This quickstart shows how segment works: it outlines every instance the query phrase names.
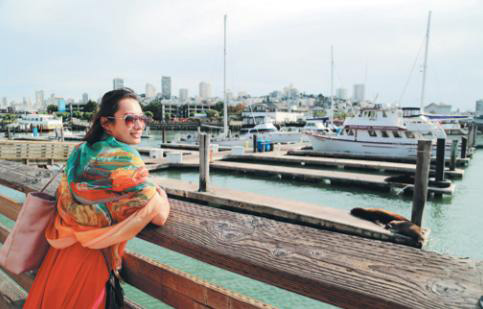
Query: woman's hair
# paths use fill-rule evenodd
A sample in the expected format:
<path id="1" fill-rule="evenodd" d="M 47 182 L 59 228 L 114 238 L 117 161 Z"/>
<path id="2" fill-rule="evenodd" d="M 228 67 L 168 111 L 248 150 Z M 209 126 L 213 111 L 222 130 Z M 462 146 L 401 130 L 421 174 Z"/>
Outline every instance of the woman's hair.
<path id="1" fill-rule="evenodd" d="M 127 98 L 131 98 L 139 101 L 138 97 L 134 91 L 128 88 L 122 88 L 114 90 L 108 92 L 103 95 L 99 109 L 93 117 L 92 125 L 88 131 L 83 139 L 85 141 L 90 145 L 91 145 L 100 140 L 104 133 L 104 129 L 101 124 L 101 117 L 112 117 L 116 113 L 119 108 L 119 102 L 123 99 Z M 107 119 L 110 121 L 114 121 L 116 119 Z"/>

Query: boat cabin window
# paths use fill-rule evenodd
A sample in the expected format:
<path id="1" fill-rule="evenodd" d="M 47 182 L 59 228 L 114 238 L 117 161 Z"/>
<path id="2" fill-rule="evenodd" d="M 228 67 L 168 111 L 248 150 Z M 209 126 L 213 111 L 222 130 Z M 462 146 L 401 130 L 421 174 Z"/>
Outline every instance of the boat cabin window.
<path id="1" fill-rule="evenodd" d="M 411 131 L 406 131 L 405 134 L 407 138 L 414 139 L 415 137 L 414 133 Z"/>
<path id="2" fill-rule="evenodd" d="M 376 137 L 377 137 L 377 133 L 376 132 L 373 128 L 369 128 L 368 132 L 369 136 Z"/>
<path id="3" fill-rule="evenodd" d="M 401 136 L 399 132 L 400 131 L 393 131 L 393 134 L 395 138 L 401 138 Z"/>
<path id="4" fill-rule="evenodd" d="M 387 131 L 385 130 L 381 130 L 381 133 L 382 137 L 386 138 L 390 136 L 389 135 Z"/>

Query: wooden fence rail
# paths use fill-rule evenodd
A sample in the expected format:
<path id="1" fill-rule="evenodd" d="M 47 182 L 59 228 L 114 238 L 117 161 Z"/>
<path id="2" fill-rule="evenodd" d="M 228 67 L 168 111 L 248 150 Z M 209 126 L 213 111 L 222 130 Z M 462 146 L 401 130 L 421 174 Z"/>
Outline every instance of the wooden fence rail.
<path id="1" fill-rule="evenodd" d="M 473 261 L 469 259 L 450 257 L 435 253 L 384 242 L 362 238 L 230 211 L 178 200 L 170 199 L 172 211 L 166 225 L 160 229 L 150 225 L 140 233 L 138 237 L 228 270 L 322 301 L 346 308 L 475 308 L 483 290 L 483 261 Z M 156 263 L 131 253 L 126 258 L 124 272 L 130 283 L 158 298 L 181 300 L 180 294 L 186 296 L 192 304 L 224 308 L 227 302 L 236 303 L 245 299 L 233 297 L 209 304 L 199 302 L 209 298 L 210 292 L 216 300 L 228 294 L 205 285 L 197 293 L 192 289 L 180 290 L 178 285 L 174 285 L 170 292 L 168 283 L 161 284 L 168 268 L 155 267 Z M 0 183 L 24 192 L 39 190 L 49 177 L 50 172 L 34 168 L 27 168 L 19 163 L 0 161 Z M 1 200 L 2 211 L 8 213 L 15 205 L 8 204 L 8 200 Z M 245 301 L 244 306 L 249 307 L 258 305 Z M 56 184 L 47 190 L 52 195 Z M 189 276 L 178 281 L 191 280 Z"/>

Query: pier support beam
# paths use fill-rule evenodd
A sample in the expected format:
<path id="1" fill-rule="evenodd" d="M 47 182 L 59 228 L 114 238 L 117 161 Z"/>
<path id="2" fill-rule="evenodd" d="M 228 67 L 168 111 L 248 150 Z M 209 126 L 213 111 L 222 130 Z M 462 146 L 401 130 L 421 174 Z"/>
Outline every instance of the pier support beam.
<path id="1" fill-rule="evenodd" d="M 253 136 L 253 153 L 256 153 L 257 151 L 257 136 L 255 133 Z"/>
<path id="2" fill-rule="evenodd" d="M 461 159 L 465 159 L 466 158 L 467 148 L 467 141 L 468 141 L 467 137 L 463 136 L 462 138 L 461 136 L 461 143 L 462 141 L 461 148 L 461 156 L 460 154 Z"/>
<path id="3" fill-rule="evenodd" d="M 435 177 L 437 182 L 440 182 L 444 180 L 445 157 L 445 150 L 446 140 L 443 138 L 438 138 L 437 141 L 436 165 L 436 177 Z"/>
<path id="4" fill-rule="evenodd" d="M 209 158 L 210 138 L 208 134 L 204 133 L 199 133 L 199 160 L 200 158 L 199 169 L 200 174 L 199 177 L 199 192 L 207 192 L 209 189 Z"/>
<path id="5" fill-rule="evenodd" d="M 167 143 L 166 136 L 166 128 L 164 125 L 162 128 L 162 141 L 163 143 Z"/>
<path id="6" fill-rule="evenodd" d="M 450 165 L 450 171 L 455 171 L 456 167 L 456 156 L 458 144 L 458 140 L 452 140 L 451 150 Z"/>
<path id="7" fill-rule="evenodd" d="M 413 199 L 411 222 L 419 226 L 421 226 L 424 207 L 427 199 L 428 183 L 429 171 L 431 156 L 431 152 L 432 142 L 428 140 L 418 140 L 417 157 L 417 163 L 414 188 Z"/>

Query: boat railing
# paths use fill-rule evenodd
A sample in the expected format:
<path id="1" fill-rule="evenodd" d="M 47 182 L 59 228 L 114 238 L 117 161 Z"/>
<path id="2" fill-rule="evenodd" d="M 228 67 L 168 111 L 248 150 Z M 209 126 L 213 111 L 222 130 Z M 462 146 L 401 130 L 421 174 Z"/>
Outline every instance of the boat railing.
<path id="1" fill-rule="evenodd" d="M 298 217 L 282 219 L 278 216 L 261 215 L 254 210 L 220 207 L 214 198 L 206 205 L 199 201 L 188 200 L 170 195 L 171 215 L 163 227 L 148 226 L 137 236 L 151 243 L 180 253 L 227 270 L 324 302 L 347 308 L 359 308 L 468 307 L 475 306 L 483 288 L 483 261 L 456 258 L 395 244 L 335 232 L 315 227 L 308 221 L 302 224 Z M 134 252 L 129 252 L 124 256 L 122 276 L 126 283 L 176 308 L 268 308 L 272 306 L 207 282 Z M 24 193 L 40 190 L 50 178 L 52 172 L 10 161 L 0 161 L 0 184 Z M 11 220 L 15 220 L 21 207 L 21 203 L 8 197 L 6 193 L 0 193 L 0 213 Z M 7 275 L 15 281 L 26 291 L 32 286 L 33 274 Z M 10 230 L 5 225 L 0 225 L 0 242 L 4 242 Z M 46 189 L 47 193 L 53 195 L 59 182 L 58 178 Z M 0 306 L 10 297 L 0 297 Z M 9 293 L 4 291 L 5 284 L 0 284 L 0 293 Z M 127 307 L 136 308 L 136 304 L 129 301 Z"/>

